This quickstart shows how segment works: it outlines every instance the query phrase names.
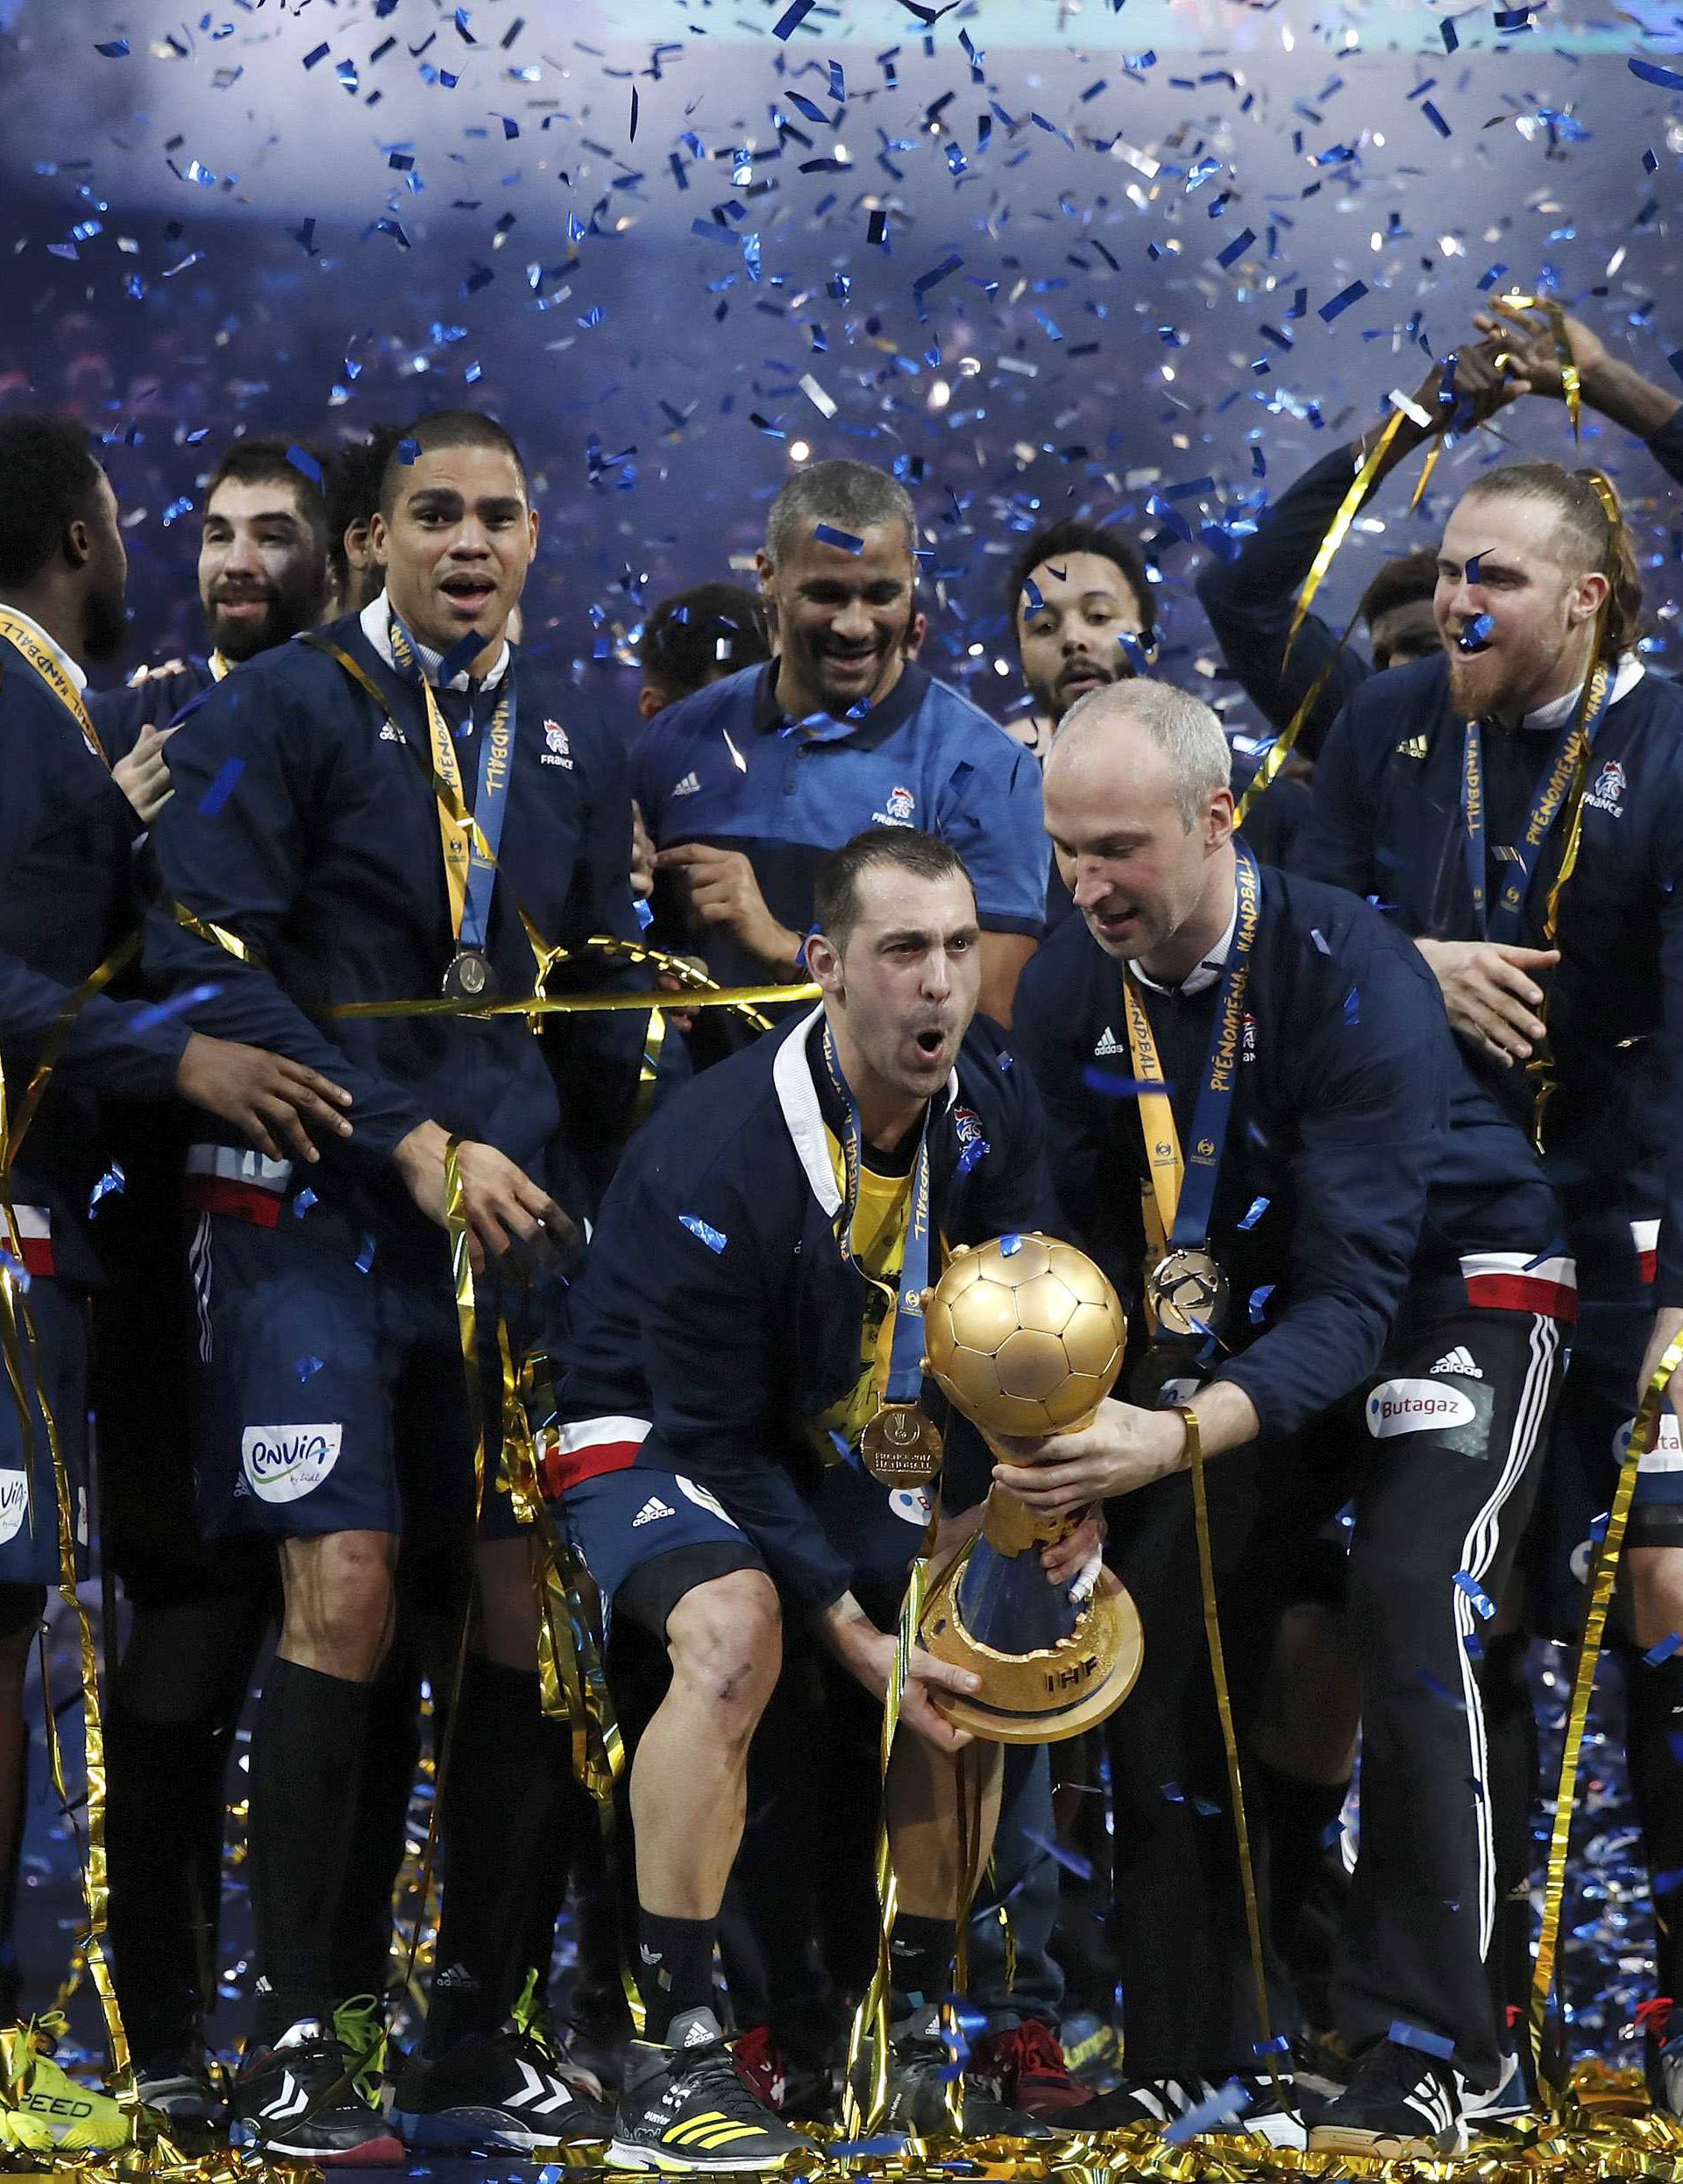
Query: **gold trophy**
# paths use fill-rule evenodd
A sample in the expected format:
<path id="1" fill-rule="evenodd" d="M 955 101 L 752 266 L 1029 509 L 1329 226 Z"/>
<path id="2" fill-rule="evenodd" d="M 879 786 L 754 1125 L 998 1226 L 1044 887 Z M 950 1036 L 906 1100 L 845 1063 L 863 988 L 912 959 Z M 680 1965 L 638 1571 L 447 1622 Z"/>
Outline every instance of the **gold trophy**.
<path id="1" fill-rule="evenodd" d="M 982 1527 L 932 1590 L 921 1615 L 920 1642 L 936 1656 L 979 1674 L 982 1688 L 971 1697 L 931 1691 L 943 1716 L 986 1741 L 1040 1743 L 1070 1738 L 1108 1717 L 1126 1699 L 1140 1670 L 1143 1644 L 1138 1611 L 1112 1571 L 1104 1567 L 1090 1597 L 1075 1604 L 1045 1576 L 1040 1549 L 1073 1528 L 1073 1518 L 1038 1517 L 1017 1497 L 995 1486 L 989 1494 Z M 1076 1248 L 1034 1232 L 955 1250 L 940 1280 L 925 1296 L 926 1370 L 995 1450 L 998 1435 L 1035 1438 L 1089 1425 L 1121 1369 L 1127 1326 L 1118 1297 L 1100 1267 Z"/>

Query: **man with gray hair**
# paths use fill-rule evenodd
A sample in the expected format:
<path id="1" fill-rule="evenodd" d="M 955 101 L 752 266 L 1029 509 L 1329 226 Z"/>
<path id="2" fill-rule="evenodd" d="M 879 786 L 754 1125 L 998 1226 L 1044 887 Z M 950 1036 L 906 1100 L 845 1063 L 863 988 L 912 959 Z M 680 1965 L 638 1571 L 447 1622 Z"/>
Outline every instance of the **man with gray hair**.
<path id="1" fill-rule="evenodd" d="M 773 501 L 757 566 L 777 658 L 726 678 L 669 707 L 650 722 L 633 751 L 634 791 L 658 851 L 657 908 L 667 937 L 701 950 L 714 975 L 727 984 L 801 982 L 817 863 L 864 826 L 921 827 L 960 851 L 975 881 L 981 923 L 982 1010 L 1007 1022 L 1017 977 L 1043 929 L 1047 854 L 1040 824 L 1039 769 L 1032 756 L 969 702 L 905 656 L 915 618 L 916 523 L 910 495 L 889 473 L 855 460 L 831 460 L 797 472 Z"/>
<path id="2" fill-rule="evenodd" d="M 1067 1231 L 1101 1260 L 1129 1302 L 1133 1338 L 1125 1390 L 1085 1430 L 1014 1451 L 995 1477 L 1043 1514 L 1111 1500 L 1111 1556 L 1145 1622 L 1145 1665 L 1136 1691 L 1110 1722 L 1127 2087 L 1083 2113 L 1083 2129 L 1173 2117 L 1234 2075 L 1251 2081 L 1246 2127 L 1280 2143 L 1301 2130 L 1256 2080 L 1259 2040 L 1227 1773 L 1205 1649 L 1189 1464 L 1209 1457 L 1210 1524 L 1233 1720 L 1241 1748 L 1257 1720 L 1275 1630 L 1320 1523 L 1354 1496 L 1348 1604 L 1365 1690 L 1362 1845 L 1332 1993 L 1357 2077 L 1309 2137 L 1310 2151 L 1417 2156 L 1462 2144 L 1461 2081 L 1494 2081 L 1498 2046 L 1482 1963 L 1495 1907 L 1474 1636 L 1507 1577 L 1554 1398 L 1573 1300 L 1571 1262 L 1556 1256 L 1553 1202 L 1523 1136 L 1459 1062 L 1439 996 L 1406 939 L 1355 896 L 1261 865 L 1233 832 L 1227 744 L 1211 710 L 1167 684 L 1135 680 L 1095 691 L 1069 712 L 1046 769 L 1046 824 L 1076 907 L 1023 980 L 1015 1037 L 1047 1106 L 1055 1188 Z"/>

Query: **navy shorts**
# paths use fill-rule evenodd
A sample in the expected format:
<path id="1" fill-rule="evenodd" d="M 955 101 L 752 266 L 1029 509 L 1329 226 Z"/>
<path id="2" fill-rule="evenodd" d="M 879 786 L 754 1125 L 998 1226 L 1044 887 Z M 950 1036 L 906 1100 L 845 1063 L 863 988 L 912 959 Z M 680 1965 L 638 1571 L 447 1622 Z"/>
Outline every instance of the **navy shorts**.
<path id="1" fill-rule="evenodd" d="M 202 1215 L 188 1252 L 195 1297 L 195 1454 L 201 1521 L 208 1535 L 311 1536 L 361 1529 L 442 1538 L 465 1535 L 473 1518 L 473 1450 L 458 1318 L 449 1287 L 360 1270 L 352 1257 L 285 1228 L 267 1230 L 231 1214 Z M 480 1397 L 487 1438 L 483 1535 L 513 1537 L 520 1529 L 507 1496 L 494 1491 L 501 1401 L 493 1315 L 481 1307 Z"/>
<path id="2" fill-rule="evenodd" d="M 25 1294 L 40 1370 L 38 1382 L 31 1345 L 19 1331 L 29 1407 L 27 1425 L 9 1375 L 0 1376 L 0 1585 L 54 1585 L 62 1575 L 56 1480 L 41 1400 L 44 1392 L 57 1432 L 72 1500 L 71 1526 L 80 1576 L 85 1569 L 89 1535 L 87 1477 L 88 1343 L 86 1301 L 81 1293 L 48 1276 L 37 1274 Z"/>
<path id="3" fill-rule="evenodd" d="M 685 1592 L 733 1569 L 766 1569 L 757 1549 L 707 1488 L 673 1472 L 635 1466 L 600 1472 L 566 1489 L 559 1502 L 573 1542 L 601 1594 L 606 1618 L 616 1606 L 664 1639 L 666 1615 Z"/>
<path id="4" fill-rule="evenodd" d="M 1634 1422 L 1638 1378 L 1654 1322 L 1650 1292 L 1639 1301 L 1601 1301 L 1581 1300 L 1555 1429 L 1549 1448 L 1537 1514 L 1527 1559 L 1533 1627 L 1564 1642 L 1576 1640 L 1585 1618 L 1588 1571 L 1614 1493 Z M 1676 1415 L 1663 1409 L 1654 1448 L 1640 1464 L 1626 1535 L 1627 1545 L 1683 1545 L 1683 1451 Z"/>

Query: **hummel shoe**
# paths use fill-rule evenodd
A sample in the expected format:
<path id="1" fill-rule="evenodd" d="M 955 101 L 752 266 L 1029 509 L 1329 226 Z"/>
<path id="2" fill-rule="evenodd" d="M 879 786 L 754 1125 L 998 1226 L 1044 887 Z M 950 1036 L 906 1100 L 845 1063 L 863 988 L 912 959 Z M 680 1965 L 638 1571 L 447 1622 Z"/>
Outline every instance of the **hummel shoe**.
<path id="1" fill-rule="evenodd" d="M 1175 2137 L 1216 2135 L 1249 2136 L 1271 2145 L 1303 2150 L 1309 2134 L 1298 2108 L 1282 2100 L 1268 2074 L 1239 2073 L 1223 2081 L 1219 2087 L 1204 2077 L 1128 2081 L 1068 2118 L 1068 2127 L 1083 2133 L 1116 2131 L 1143 2124 Z M 1287 2074 L 1281 2081 L 1289 2102 L 1301 2102 L 1303 2090 Z"/>
<path id="2" fill-rule="evenodd" d="M 53 2058 L 57 2037 L 65 2030 L 62 2017 L 53 2011 L 42 2019 L 0 2029 L 0 2105 L 9 2141 L 28 2151 L 108 2151 L 127 2145 L 132 2138 L 131 2117 L 110 2095 L 72 2081 Z"/>
<path id="3" fill-rule="evenodd" d="M 402 2143 L 358 2091 L 338 2039 L 316 2019 L 300 2019 L 270 2048 L 248 2049 L 235 2081 L 231 2102 L 231 2138 L 266 2154 L 295 2158 L 315 2165 L 396 2166 L 406 2159 Z"/>
<path id="4" fill-rule="evenodd" d="M 682 2173 L 721 2173 L 766 2169 L 793 2155 L 816 2154 L 814 2143 L 785 2125 L 743 2082 L 715 2017 L 707 2009 L 694 2009 L 673 2017 L 665 2046 L 635 2040 L 630 2046 L 607 2160 L 612 2167 Z"/>
<path id="5" fill-rule="evenodd" d="M 410 2147 L 529 2151 L 539 2146 L 607 2139 L 614 2124 L 610 2110 L 567 2082 L 557 2067 L 557 2059 L 536 2038 L 509 2027 L 494 2035 L 470 2034 L 435 2061 L 413 2055 L 398 2081 L 393 2102 L 393 2120 Z"/>
<path id="6" fill-rule="evenodd" d="M 1308 2138 L 1310 2153 L 1357 2154 L 1391 2159 L 1416 2159 L 1464 2152 L 1466 2141 L 1459 2079 L 1450 2064 L 1417 2050 L 1387 2039 L 1376 2043 L 1361 2056 L 1349 2087 L 1327 2106 Z"/>

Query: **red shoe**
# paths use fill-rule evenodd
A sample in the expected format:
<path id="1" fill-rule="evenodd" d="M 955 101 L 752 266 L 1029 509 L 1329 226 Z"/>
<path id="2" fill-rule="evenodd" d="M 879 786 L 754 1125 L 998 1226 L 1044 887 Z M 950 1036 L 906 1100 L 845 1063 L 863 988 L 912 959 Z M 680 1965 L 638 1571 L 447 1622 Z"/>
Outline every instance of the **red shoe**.
<path id="1" fill-rule="evenodd" d="M 755 2026 L 735 2039 L 732 2045 L 737 2074 L 754 2095 L 776 2114 L 800 2121 L 820 2120 L 827 2113 L 833 2091 L 829 2069 L 820 2062 L 805 2058 L 781 2045 L 769 2026 Z"/>
<path id="2" fill-rule="evenodd" d="M 1094 2100 L 1093 2089 L 1072 2077 L 1057 2037 L 1044 2024 L 1032 2018 L 1013 2028 L 984 2036 L 974 2044 L 965 2074 L 986 2086 L 995 2098 L 1009 2107 L 1031 2115 L 1045 2115 L 1081 2109 Z"/>

